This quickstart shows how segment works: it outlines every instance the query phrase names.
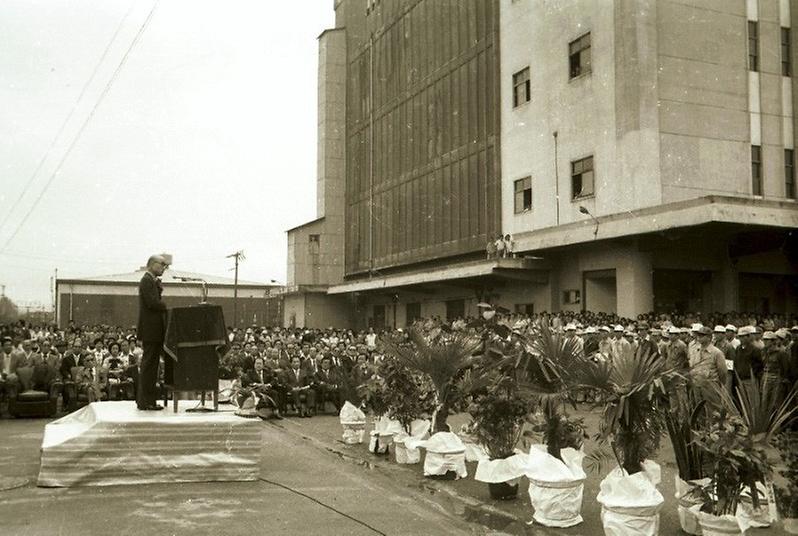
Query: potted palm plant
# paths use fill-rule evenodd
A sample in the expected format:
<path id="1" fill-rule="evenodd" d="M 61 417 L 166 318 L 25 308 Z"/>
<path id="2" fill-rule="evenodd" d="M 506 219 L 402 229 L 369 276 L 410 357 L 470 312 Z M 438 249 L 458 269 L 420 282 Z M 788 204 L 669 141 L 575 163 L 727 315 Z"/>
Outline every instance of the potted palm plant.
<path id="1" fill-rule="evenodd" d="M 459 332 L 448 332 L 438 328 L 424 332 L 418 329 L 410 329 L 407 342 L 389 339 L 384 342 L 386 354 L 392 356 L 400 363 L 412 371 L 416 371 L 427 378 L 432 388 L 432 433 L 449 431 L 447 420 L 449 414 L 464 398 L 462 390 L 457 387 L 464 374 L 474 363 L 474 354 L 480 348 L 482 341 Z"/>
<path id="2" fill-rule="evenodd" d="M 607 534 L 639 535 L 652 535 L 658 532 L 660 509 L 664 500 L 656 487 L 660 480 L 660 467 L 650 459 L 656 452 L 665 427 L 660 405 L 665 395 L 665 384 L 673 372 L 659 356 L 646 352 L 646 345 L 634 353 L 617 356 L 610 361 L 577 361 L 573 366 L 580 388 L 587 388 L 599 393 L 605 404 L 599 430 L 599 441 L 608 444 L 619 465 L 601 483 L 597 499 L 602 505 L 602 523 Z"/>
<path id="3" fill-rule="evenodd" d="M 542 434 L 543 445 L 533 445 L 529 452 L 526 475 L 529 480 L 529 497 L 535 510 L 534 517 L 535 521 L 546 526 L 567 527 L 582 523 L 581 511 L 584 481 L 586 476 L 582 466 L 583 457 L 582 444 L 585 434 L 583 422 L 568 415 L 567 407 L 575 405 L 572 395 L 578 380 L 574 373 L 589 363 L 579 349 L 575 339 L 569 339 L 551 329 L 545 321 L 527 334 L 518 334 L 522 341 L 522 350 L 515 361 L 516 372 L 521 389 L 534 397 L 539 409 L 531 432 Z"/>

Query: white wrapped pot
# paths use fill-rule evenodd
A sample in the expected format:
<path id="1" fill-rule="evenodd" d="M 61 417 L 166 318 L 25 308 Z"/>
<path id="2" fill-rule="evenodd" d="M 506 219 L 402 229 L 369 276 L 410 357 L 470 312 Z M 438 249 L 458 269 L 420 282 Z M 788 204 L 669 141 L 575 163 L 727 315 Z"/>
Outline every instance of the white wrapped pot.
<path id="1" fill-rule="evenodd" d="M 365 431 L 366 418 L 364 413 L 348 401 L 346 401 L 340 410 L 339 419 L 343 429 L 343 441 L 347 444 L 356 444 L 363 443 L 363 439 Z"/>
<path id="2" fill-rule="evenodd" d="M 584 482 L 586 475 L 582 467 L 585 452 L 571 448 L 561 449 L 561 460 L 547 453 L 545 445 L 532 445 L 527 460 L 526 476 L 529 480 L 529 491 L 530 501 L 534 509 L 533 520 L 545 526 L 562 528 L 574 526 L 582 522 L 581 509 L 583 498 Z"/>
<path id="3" fill-rule="evenodd" d="M 420 450 L 417 448 L 409 448 L 404 444 L 406 443 L 395 438 L 394 445 L 395 461 L 399 464 L 416 464 L 420 462 L 421 456 Z"/>
<path id="4" fill-rule="evenodd" d="M 602 480 L 597 500 L 602 505 L 601 518 L 606 536 L 657 536 L 659 527 L 659 512 L 665 499 L 655 487 L 660 481 L 660 466 L 652 461 L 644 461 L 643 470 L 632 475 L 627 474 L 623 469 L 617 467 L 606 477 Z"/>
<path id="5" fill-rule="evenodd" d="M 420 442 L 418 446 L 427 449 L 424 465 L 424 476 L 443 476 L 454 475 L 454 479 L 467 477 L 467 471 L 465 463 L 465 448 L 461 440 L 454 434 L 450 432 L 438 432 L 425 441 Z"/>
<path id="6" fill-rule="evenodd" d="M 475 475 L 475 480 L 487 483 L 490 495 L 492 499 L 503 500 L 516 499 L 518 490 L 518 480 L 526 473 L 526 455 L 522 454 L 516 454 L 502 459 L 484 459 L 479 461 Z"/>
<path id="7" fill-rule="evenodd" d="M 737 517 L 730 515 L 717 516 L 700 511 L 700 505 L 692 506 L 692 511 L 696 513 L 703 536 L 733 536 L 745 534 L 741 528 Z"/>
<path id="8" fill-rule="evenodd" d="M 345 444 L 360 444 L 364 442 L 365 428 L 365 423 L 356 423 L 342 423 L 343 432 L 342 437 Z"/>
<path id="9" fill-rule="evenodd" d="M 690 508 L 697 504 L 701 505 L 701 498 L 694 494 L 689 493 L 696 486 L 700 487 L 710 483 L 708 478 L 698 480 L 684 481 L 677 474 L 675 477 L 675 497 L 677 500 L 677 509 L 681 528 L 685 533 L 697 536 L 703 535 L 696 512 Z"/>
<path id="10" fill-rule="evenodd" d="M 430 421 L 426 420 L 416 419 L 410 425 L 410 434 L 402 431 L 393 436 L 394 449 L 396 462 L 400 464 L 415 464 L 420 462 L 421 454 L 418 447 L 424 440 L 430 428 Z"/>
<path id="11" fill-rule="evenodd" d="M 375 454 L 382 455 L 387 454 L 396 434 L 403 433 L 401 422 L 382 416 L 375 422 L 374 430 L 370 433 L 371 437 L 369 445 L 369 451 Z"/>

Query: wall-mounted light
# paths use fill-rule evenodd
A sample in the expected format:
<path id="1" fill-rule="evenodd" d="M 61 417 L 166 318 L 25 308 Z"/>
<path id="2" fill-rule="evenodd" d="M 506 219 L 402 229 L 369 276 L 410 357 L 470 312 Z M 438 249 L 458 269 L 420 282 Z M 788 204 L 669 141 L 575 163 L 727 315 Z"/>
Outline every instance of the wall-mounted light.
<path id="1" fill-rule="evenodd" d="M 595 216 L 593 216 L 591 212 L 585 207 L 581 205 L 579 207 L 579 212 L 583 214 L 587 215 L 591 217 L 595 223 L 594 236 L 594 240 L 595 238 L 596 240 L 599 227 L 599 222 Z"/>

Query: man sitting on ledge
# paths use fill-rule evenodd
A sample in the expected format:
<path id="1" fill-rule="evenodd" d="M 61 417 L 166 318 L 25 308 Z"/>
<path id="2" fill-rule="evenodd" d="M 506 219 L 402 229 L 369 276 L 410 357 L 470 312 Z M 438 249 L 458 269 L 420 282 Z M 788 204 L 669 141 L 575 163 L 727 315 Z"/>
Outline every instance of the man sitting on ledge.
<path id="1" fill-rule="evenodd" d="M 313 380 L 313 376 L 308 373 L 306 369 L 301 368 L 301 362 L 300 357 L 296 356 L 291 359 L 291 368 L 284 373 L 284 383 L 289 391 L 294 405 L 300 417 L 311 417 L 309 408 L 315 408 L 315 392 L 312 386 Z"/>
<path id="2" fill-rule="evenodd" d="M 258 415 L 265 419 L 270 416 L 276 419 L 282 419 L 279 408 L 282 395 L 279 389 L 277 377 L 273 374 L 271 370 L 264 367 L 264 362 L 263 358 L 257 357 L 254 361 L 254 368 L 246 372 L 242 378 L 242 389 L 241 394 L 247 396 L 253 391 L 259 399 L 256 409 Z"/>

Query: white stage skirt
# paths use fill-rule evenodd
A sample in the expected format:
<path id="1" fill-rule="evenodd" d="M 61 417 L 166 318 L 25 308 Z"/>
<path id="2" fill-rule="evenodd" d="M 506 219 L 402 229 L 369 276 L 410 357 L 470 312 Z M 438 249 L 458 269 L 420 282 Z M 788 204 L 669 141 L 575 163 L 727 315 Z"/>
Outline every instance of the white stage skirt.
<path id="1" fill-rule="evenodd" d="M 37 485 L 47 487 L 92 486 L 180 482 L 229 481 L 252 481 L 259 477 L 263 428 L 259 420 L 240 418 L 229 412 L 199 413 L 185 413 L 185 409 L 197 406 L 197 401 L 179 401 L 179 412 L 174 414 L 170 407 L 161 411 L 138 411 L 134 401 L 95 402 L 46 426 L 41 451 L 41 465 Z"/>

